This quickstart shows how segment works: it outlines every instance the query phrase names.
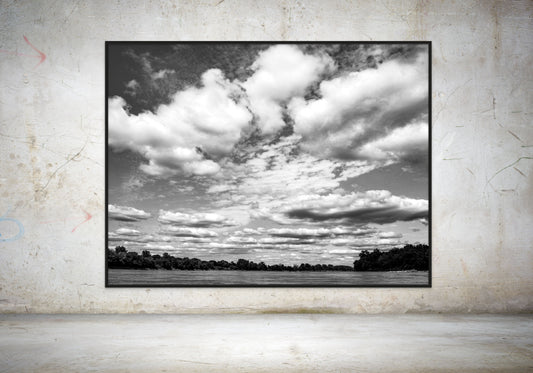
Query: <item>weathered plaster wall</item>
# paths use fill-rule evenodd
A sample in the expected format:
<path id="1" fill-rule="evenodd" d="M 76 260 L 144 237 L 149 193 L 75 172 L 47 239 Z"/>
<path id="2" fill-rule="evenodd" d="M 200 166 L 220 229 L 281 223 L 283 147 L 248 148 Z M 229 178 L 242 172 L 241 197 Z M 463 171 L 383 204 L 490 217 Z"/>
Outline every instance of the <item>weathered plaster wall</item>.
<path id="1" fill-rule="evenodd" d="M 0 312 L 362 312 L 440 312 L 457 311 L 490 312 L 533 311 L 533 129 L 532 125 L 533 5 L 530 1 L 345 1 L 337 0 L 291 1 L 207 0 L 147 2 L 99 1 L 9 1 L 1 1 L 0 14 L 0 256 Z M 433 40 L 433 289 L 104 289 L 104 44 L 107 40 Z M 30 43 L 45 55 L 45 60 L 31 47 Z"/>

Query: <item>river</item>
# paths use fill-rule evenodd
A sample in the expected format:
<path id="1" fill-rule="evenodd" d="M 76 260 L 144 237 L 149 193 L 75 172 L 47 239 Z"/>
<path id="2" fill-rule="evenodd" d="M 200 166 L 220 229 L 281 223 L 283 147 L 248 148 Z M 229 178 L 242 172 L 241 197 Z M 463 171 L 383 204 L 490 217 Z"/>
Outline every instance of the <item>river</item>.
<path id="1" fill-rule="evenodd" d="M 216 270 L 206 271 L 171 270 L 144 270 L 122 269 L 108 269 L 108 286 L 143 286 L 147 287 L 156 286 L 391 286 L 403 286 L 407 285 L 418 286 L 428 286 L 429 276 L 427 271 L 400 271 L 378 272 L 348 272 L 332 271 L 319 272 L 253 271 L 220 271 Z"/>

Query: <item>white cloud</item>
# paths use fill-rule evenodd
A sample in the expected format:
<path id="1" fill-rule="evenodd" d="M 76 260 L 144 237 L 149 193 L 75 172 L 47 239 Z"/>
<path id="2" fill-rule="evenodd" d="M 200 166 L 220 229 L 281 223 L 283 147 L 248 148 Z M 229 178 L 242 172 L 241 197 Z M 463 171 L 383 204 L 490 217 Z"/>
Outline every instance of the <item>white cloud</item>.
<path id="1" fill-rule="evenodd" d="M 295 237 L 263 237 L 257 238 L 246 236 L 230 236 L 225 242 L 236 244 L 242 244 L 249 247 L 264 247 L 264 245 L 294 244 L 298 245 L 301 240 Z"/>
<path id="2" fill-rule="evenodd" d="M 402 242 L 400 240 L 393 238 L 383 238 L 378 240 L 377 244 L 383 246 L 398 246 L 402 245 Z"/>
<path id="3" fill-rule="evenodd" d="M 236 235 L 230 237 L 226 239 L 226 242 L 236 244 L 257 244 L 258 240 L 256 238 L 249 236 Z"/>
<path id="4" fill-rule="evenodd" d="M 400 233 L 392 232 L 382 232 L 379 234 L 379 238 L 388 239 L 398 238 L 402 238 L 404 236 Z"/>
<path id="5" fill-rule="evenodd" d="M 220 166 L 215 161 L 203 159 L 203 155 L 195 149 L 184 147 L 175 147 L 171 148 L 163 149 L 148 148 L 144 155 L 149 159 L 149 163 L 140 165 L 140 169 L 150 176 L 174 176 L 177 172 L 176 166 L 179 166 L 183 172 L 196 175 L 206 175 L 215 174 L 220 170 Z"/>
<path id="6" fill-rule="evenodd" d="M 117 235 L 134 236 L 138 236 L 142 233 L 139 231 L 134 229 L 126 228 L 120 228 L 114 231 Z"/>
<path id="7" fill-rule="evenodd" d="M 429 143 L 429 135 L 428 124 L 425 122 L 418 122 L 416 123 L 411 123 L 403 127 L 395 129 L 385 136 L 377 139 L 362 146 L 358 153 L 361 157 L 375 159 L 386 159 L 397 158 L 408 159 L 413 156 L 427 155 Z"/>
<path id="8" fill-rule="evenodd" d="M 142 243 L 165 242 L 170 242 L 171 238 L 167 236 L 147 234 L 138 234 L 140 235 L 132 234 L 119 234 L 116 232 L 108 232 L 108 241 L 120 242 L 125 245 L 129 246 L 133 246 L 138 245 Z"/>
<path id="9" fill-rule="evenodd" d="M 151 214 L 146 212 L 142 210 L 136 209 L 132 207 L 121 206 L 117 206 L 109 203 L 108 210 L 108 217 L 113 220 L 124 221 L 129 221 L 133 222 L 134 221 L 145 220 L 151 217 Z"/>
<path id="10" fill-rule="evenodd" d="M 125 192 L 128 193 L 136 192 L 144 186 L 146 182 L 146 180 L 135 175 L 132 175 L 130 178 L 122 183 L 122 187 Z"/>
<path id="11" fill-rule="evenodd" d="M 131 96 L 136 96 L 138 91 L 140 87 L 140 84 L 135 80 L 130 80 L 125 86 L 126 88 L 125 93 Z"/>
<path id="12" fill-rule="evenodd" d="M 336 250 L 340 248 L 354 252 L 355 249 L 366 248 L 374 248 L 388 246 L 393 241 L 380 238 L 376 229 L 365 227 L 354 229 L 354 228 L 339 227 L 323 228 L 268 228 L 247 229 L 240 231 L 233 232 L 233 235 L 225 240 L 226 247 L 240 247 L 243 252 L 245 248 L 250 251 L 257 252 L 257 250 L 282 253 L 286 251 L 293 252 L 306 253 L 314 255 L 321 253 L 328 252 L 332 249 Z"/>
<path id="13" fill-rule="evenodd" d="M 326 251 L 330 254 L 350 254 L 354 255 L 357 251 L 353 249 L 335 249 L 331 250 Z"/>
<path id="14" fill-rule="evenodd" d="M 328 244 L 336 246 L 349 247 L 354 245 L 355 244 L 357 243 L 351 238 L 335 238 L 328 241 Z M 366 242 L 368 241 L 363 241 Z"/>
<path id="15" fill-rule="evenodd" d="M 211 194 L 214 193 L 219 193 L 226 192 L 230 191 L 234 189 L 231 185 L 225 184 L 217 184 L 210 186 L 206 192 L 207 193 Z"/>
<path id="16" fill-rule="evenodd" d="M 159 244 L 147 243 L 147 244 L 143 246 L 143 249 L 156 251 L 157 252 L 168 251 L 173 252 L 177 250 L 176 247 L 175 247 L 171 245 L 165 245 Z"/>
<path id="17" fill-rule="evenodd" d="M 347 235 L 351 236 L 370 235 L 376 232 L 374 229 L 363 228 L 359 229 L 351 229 L 340 227 L 335 227 L 333 228 L 272 228 L 265 231 L 270 235 L 282 237 L 295 237 L 299 238 L 314 237 L 324 237 L 347 236 Z"/>
<path id="18" fill-rule="evenodd" d="M 170 224 L 185 227 L 226 227 L 235 225 L 235 222 L 222 215 L 214 213 L 191 213 L 193 214 L 160 210 L 158 221 L 163 224 Z"/>
<path id="19" fill-rule="evenodd" d="M 181 246 L 187 246 L 190 248 L 194 247 L 198 247 L 199 244 L 210 243 L 208 242 L 213 242 L 213 237 L 205 237 L 183 236 L 179 236 L 176 238 L 175 236 L 174 239 L 176 240 L 175 243 Z"/>
<path id="20" fill-rule="evenodd" d="M 402 127 L 426 114 L 428 109 L 428 68 L 427 53 L 420 53 L 414 61 L 406 61 L 398 59 L 386 61 L 375 69 L 370 68 L 359 72 L 354 72 L 320 83 L 320 99 L 306 101 L 302 98 L 294 98 L 289 105 L 289 112 L 294 120 L 294 131 L 304 137 L 304 148 L 317 155 L 337 157 L 343 159 L 361 159 L 360 149 L 366 144 L 386 136 L 395 128 Z M 365 154 L 370 157 L 374 154 Z"/>
<path id="21" fill-rule="evenodd" d="M 154 80 L 161 79 L 165 78 L 166 75 L 175 73 L 175 71 L 170 69 L 163 69 L 161 70 L 160 70 L 151 74 L 151 78 Z"/>
<path id="22" fill-rule="evenodd" d="M 132 89 L 137 89 L 135 88 L 139 87 L 139 83 L 135 80 L 130 80 L 126 85 L 126 87 Z"/>
<path id="23" fill-rule="evenodd" d="M 303 96 L 307 88 L 313 83 L 317 81 L 324 72 L 333 69 L 334 64 L 331 58 L 324 54 L 318 56 L 305 54 L 294 45 L 276 45 L 262 52 L 251 67 L 255 72 L 243 85 L 249 98 L 251 109 L 258 118 L 258 124 L 264 134 L 273 134 L 286 125 L 282 116 L 282 109 L 280 105 L 295 96 Z"/>
<path id="24" fill-rule="evenodd" d="M 133 116 L 127 112 L 125 100 L 118 96 L 108 99 L 109 129 L 109 145 L 116 150 L 128 149 L 143 155 L 149 162 L 140 167 L 148 175 L 165 177 L 181 173 L 199 175 L 215 174 L 221 169 L 215 160 L 229 154 L 235 144 L 240 139 L 241 131 L 251 122 L 252 116 L 241 101 L 242 91 L 237 85 L 226 80 L 220 70 L 212 69 L 202 74 L 202 84 L 201 88 L 191 87 L 174 95 L 170 104 L 159 106 L 155 112 L 143 112 Z"/>
<path id="25" fill-rule="evenodd" d="M 252 148 L 246 148 L 242 151 L 254 156 L 240 164 L 226 163 L 215 184 L 208 188 L 208 193 L 217 195 L 217 203 L 248 205 L 252 215 L 261 215 L 261 211 L 277 208 L 287 200 L 298 196 L 312 194 L 327 194 L 334 193 L 340 187 L 341 183 L 349 178 L 362 175 L 386 164 L 380 161 L 351 161 L 347 162 L 335 160 L 319 159 L 309 154 L 297 151 L 300 145 L 300 136 L 296 135 L 281 138 L 277 143 L 260 142 Z"/>
<path id="26" fill-rule="evenodd" d="M 237 236 L 252 235 L 259 235 L 264 233 L 265 229 L 263 228 L 254 229 L 250 228 L 244 228 L 244 229 L 237 231 L 233 232 L 233 235 Z"/>
<path id="27" fill-rule="evenodd" d="M 195 228 L 187 227 L 187 228 L 172 226 L 173 225 L 168 225 L 163 228 L 162 233 L 178 237 L 216 237 L 219 235 L 215 232 L 204 228 Z"/>

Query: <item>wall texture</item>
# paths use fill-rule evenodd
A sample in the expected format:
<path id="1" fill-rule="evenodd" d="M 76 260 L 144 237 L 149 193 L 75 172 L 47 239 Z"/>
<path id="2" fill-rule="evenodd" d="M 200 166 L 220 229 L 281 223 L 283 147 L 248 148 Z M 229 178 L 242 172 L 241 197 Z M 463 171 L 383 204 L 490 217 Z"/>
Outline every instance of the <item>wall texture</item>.
<path id="1" fill-rule="evenodd" d="M 533 132 L 531 107 L 533 82 L 533 4 L 529 1 L 356 1 L 336 0 L 292 1 L 206 0 L 146 2 L 98 1 L 0 1 L 0 312 L 173 312 L 338 312 L 361 313 L 392 312 L 533 312 Z M 433 289 L 104 289 L 104 40 L 432 40 L 433 46 Z"/>

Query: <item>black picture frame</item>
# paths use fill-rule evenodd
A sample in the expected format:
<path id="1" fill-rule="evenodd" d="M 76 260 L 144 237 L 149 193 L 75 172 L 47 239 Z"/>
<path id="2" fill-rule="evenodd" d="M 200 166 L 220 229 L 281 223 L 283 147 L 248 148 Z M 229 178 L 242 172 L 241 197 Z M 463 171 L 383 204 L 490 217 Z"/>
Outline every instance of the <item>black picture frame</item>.
<path id="1" fill-rule="evenodd" d="M 206 41 L 105 41 L 105 148 L 105 206 L 105 252 L 104 256 L 105 270 L 105 288 L 126 288 L 183 287 L 206 287 L 221 288 L 246 287 L 313 288 L 425 288 L 432 288 L 432 239 L 431 235 L 432 213 L 432 148 L 431 143 L 432 99 L 432 60 L 431 41 L 356 41 L 352 42 L 340 41 Z M 110 49 L 119 47 L 125 50 L 141 46 L 170 47 L 177 45 L 184 45 L 188 47 L 215 45 L 222 47 L 232 45 L 293 45 L 299 47 L 304 45 L 315 46 L 326 45 L 331 46 L 348 44 L 367 46 L 419 46 L 427 48 L 427 128 L 428 132 L 427 155 L 427 225 L 427 244 L 429 257 L 427 271 L 427 282 L 418 283 L 370 283 L 350 284 L 321 282 L 261 283 L 244 283 L 190 282 L 156 282 L 152 281 L 142 282 L 117 282 L 110 278 L 109 273 L 111 269 L 109 254 L 113 244 L 110 240 L 110 197 L 109 192 L 110 184 L 109 180 L 110 160 L 113 156 L 109 143 L 109 127 L 110 67 L 114 62 L 110 55 Z M 137 269 L 137 271 L 166 271 L 166 269 Z M 180 271 L 178 268 L 171 271 Z M 211 272 L 208 270 L 203 273 Z"/>

